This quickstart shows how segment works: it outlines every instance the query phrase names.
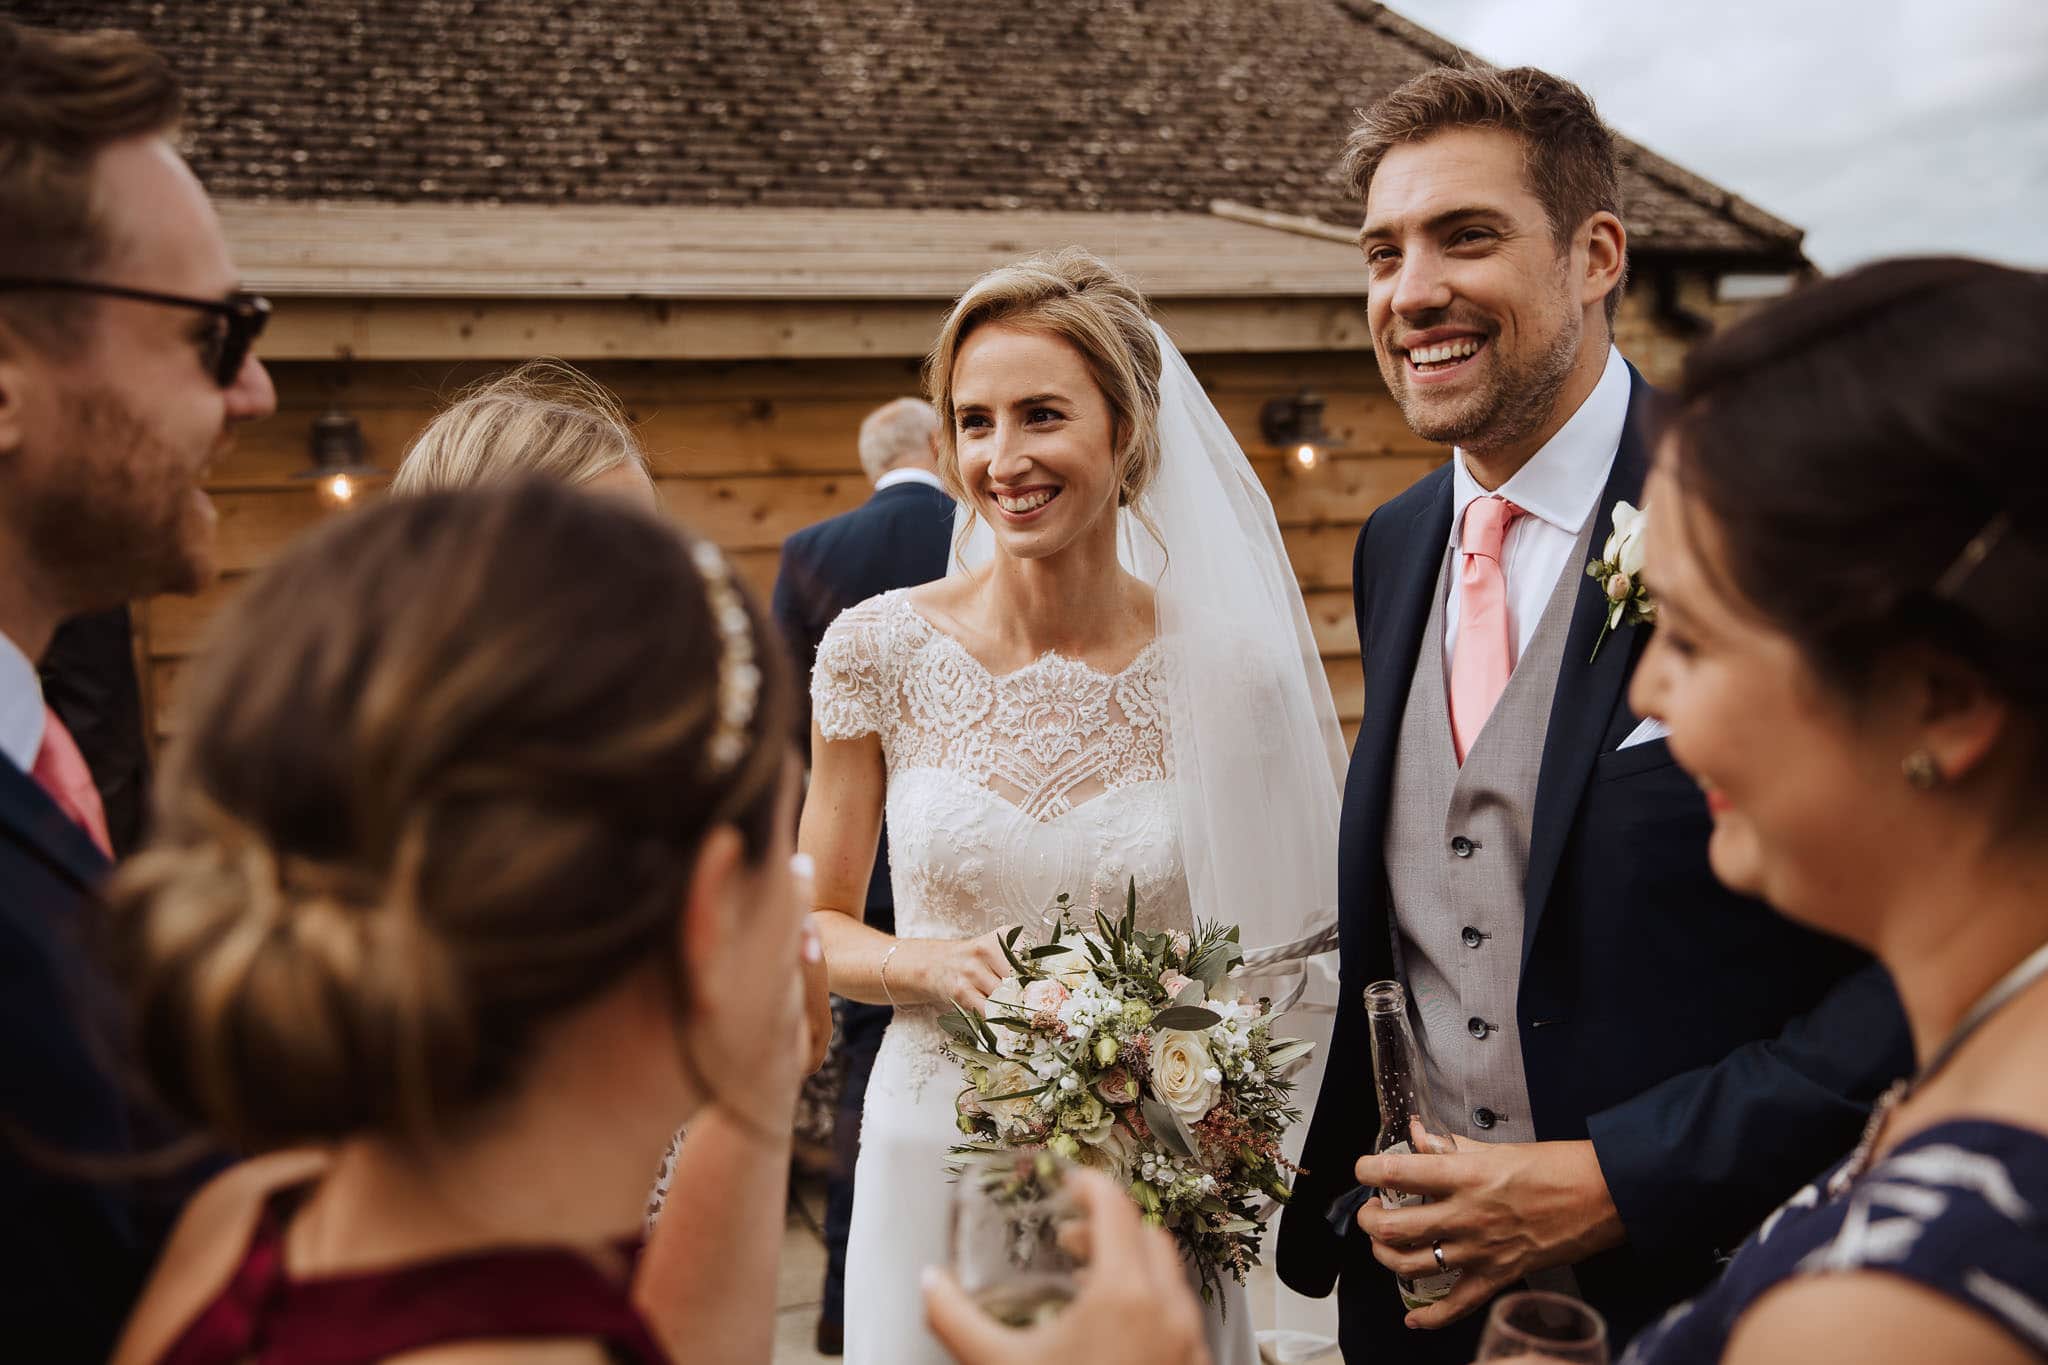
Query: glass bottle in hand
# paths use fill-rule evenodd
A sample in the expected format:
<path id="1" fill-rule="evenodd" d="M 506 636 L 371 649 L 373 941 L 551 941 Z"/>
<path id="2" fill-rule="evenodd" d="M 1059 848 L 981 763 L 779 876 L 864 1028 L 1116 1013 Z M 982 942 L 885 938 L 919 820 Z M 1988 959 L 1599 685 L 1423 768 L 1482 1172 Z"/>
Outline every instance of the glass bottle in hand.
<path id="1" fill-rule="evenodd" d="M 1426 1078 L 1408 1015 L 1405 991 L 1398 981 L 1375 981 L 1364 990 L 1370 1041 L 1382 1125 L 1375 1148 L 1376 1154 L 1447 1153 L 1454 1148 L 1430 1101 Z M 1457 1270 L 1427 1273 L 1413 1280 L 1397 1276 L 1397 1285 L 1404 1305 L 1411 1310 L 1429 1305 L 1445 1297 L 1459 1278 Z M 1383 1187 L 1379 1192 L 1382 1205 L 1390 1209 L 1427 1202 L 1426 1197 Z"/>

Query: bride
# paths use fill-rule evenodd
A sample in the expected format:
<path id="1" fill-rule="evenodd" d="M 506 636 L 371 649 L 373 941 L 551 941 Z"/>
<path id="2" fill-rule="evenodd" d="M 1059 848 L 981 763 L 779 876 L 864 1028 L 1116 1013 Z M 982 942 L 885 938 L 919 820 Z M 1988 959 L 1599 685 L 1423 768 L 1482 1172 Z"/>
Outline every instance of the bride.
<path id="1" fill-rule="evenodd" d="M 847 1264 L 845 1349 L 849 1365 L 910 1365 L 949 1359 L 923 1327 L 918 1273 L 944 1257 L 958 1071 L 944 1052 L 937 1014 L 981 1005 L 1006 970 L 997 937 L 1013 924 L 1037 934 L 1056 895 L 1114 910 L 1135 878 L 1142 924 L 1187 929 L 1196 918 L 1241 924 L 1252 989 L 1285 1002 L 1300 991 L 1305 961 L 1334 942 L 1337 811 L 1345 751 L 1307 617 L 1267 498 L 1226 427 L 1130 282 L 1091 254 L 1070 248 L 998 269 L 978 280 L 953 307 L 931 356 L 926 380 L 943 425 L 940 469 L 964 520 L 954 573 L 922 588 L 886 593 L 846 611 L 824 636 L 814 672 L 813 776 L 798 843 L 815 861 L 816 916 L 834 993 L 896 1007 L 867 1090 Z M 1227 1279 L 1225 1301 L 1210 1310 L 1209 1345 L 1218 1365 L 1253 1365 L 1257 1357 L 1245 1294 Z M 863 926 L 859 916 L 886 811 L 898 935 Z"/>

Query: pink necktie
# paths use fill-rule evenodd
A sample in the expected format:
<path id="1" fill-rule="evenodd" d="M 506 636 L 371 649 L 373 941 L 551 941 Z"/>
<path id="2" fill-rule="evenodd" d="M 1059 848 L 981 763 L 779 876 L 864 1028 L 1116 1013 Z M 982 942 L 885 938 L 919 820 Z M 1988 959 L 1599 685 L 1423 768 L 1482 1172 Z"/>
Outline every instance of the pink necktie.
<path id="1" fill-rule="evenodd" d="M 1523 510 L 1496 495 L 1475 499 L 1465 510 L 1460 541 L 1461 559 L 1459 578 L 1460 605 L 1459 628 L 1450 671 L 1449 698 L 1455 753 L 1461 766 L 1506 686 L 1513 667 L 1513 647 L 1507 610 L 1502 551 L 1507 529 Z"/>
<path id="2" fill-rule="evenodd" d="M 46 705 L 45 733 L 30 773 L 58 807 L 90 836 L 105 856 L 112 857 L 111 843 L 102 803 L 88 766 L 75 741 L 55 711 Z"/>

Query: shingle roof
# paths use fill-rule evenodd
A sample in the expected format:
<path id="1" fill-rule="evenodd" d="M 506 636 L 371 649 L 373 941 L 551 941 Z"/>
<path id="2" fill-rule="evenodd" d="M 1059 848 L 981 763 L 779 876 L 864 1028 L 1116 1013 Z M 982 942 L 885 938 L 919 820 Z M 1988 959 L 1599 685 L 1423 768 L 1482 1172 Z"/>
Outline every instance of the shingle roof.
<path id="1" fill-rule="evenodd" d="M 1353 0 L 587 0 L 14 0 L 26 22 L 132 27 L 166 52 L 188 85 L 194 163 L 217 194 L 240 198 L 734 206 L 1202 212 L 1215 198 L 1350 225 L 1358 208 L 1332 168 L 1355 109 L 1409 76 L 1460 55 L 1457 49 L 1381 6 Z M 1625 145 L 1625 212 L 1637 250 L 1796 264 L 1801 231 L 1633 144 Z"/>

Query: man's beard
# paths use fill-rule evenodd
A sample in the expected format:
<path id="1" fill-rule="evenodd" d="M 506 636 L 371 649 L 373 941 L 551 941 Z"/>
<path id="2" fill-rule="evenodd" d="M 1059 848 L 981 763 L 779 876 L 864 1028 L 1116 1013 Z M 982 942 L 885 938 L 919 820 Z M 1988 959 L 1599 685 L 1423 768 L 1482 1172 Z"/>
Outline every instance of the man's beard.
<path id="1" fill-rule="evenodd" d="M 1540 430 L 1546 424 L 1575 364 L 1583 332 L 1583 320 L 1567 309 L 1562 323 L 1543 350 L 1525 360 L 1510 359 L 1497 349 L 1498 332 L 1487 332 L 1487 349 L 1497 370 L 1491 385 L 1454 409 L 1432 408 L 1417 400 L 1404 369 L 1405 357 L 1395 350 L 1383 363 L 1383 374 L 1411 430 L 1424 439 L 1482 455 L 1517 444 Z M 1418 318 L 1415 331 L 1443 324 Z"/>
<path id="2" fill-rule="evenodd" d="M 192 457 L 171 447 L 110 389 L 99 387 L 65 394 L 60 401 L 60 421 L 53 454 L 37 487 L 23 490 L 22 523 L 33 560 L 66 597 L 69 611 L 94 610 L 160 592 L 196 592 L 211 576 L 210 536 L 193 503 Z"/>

